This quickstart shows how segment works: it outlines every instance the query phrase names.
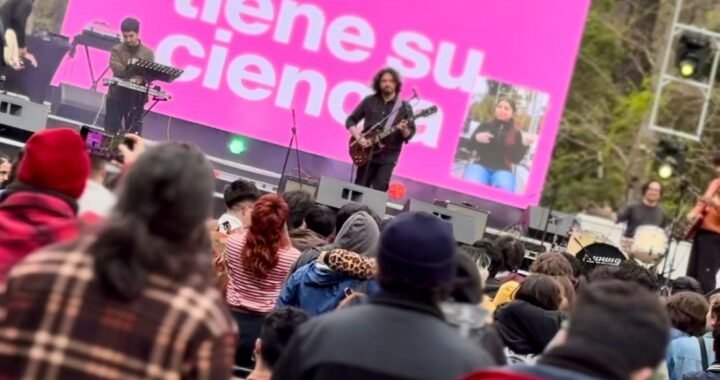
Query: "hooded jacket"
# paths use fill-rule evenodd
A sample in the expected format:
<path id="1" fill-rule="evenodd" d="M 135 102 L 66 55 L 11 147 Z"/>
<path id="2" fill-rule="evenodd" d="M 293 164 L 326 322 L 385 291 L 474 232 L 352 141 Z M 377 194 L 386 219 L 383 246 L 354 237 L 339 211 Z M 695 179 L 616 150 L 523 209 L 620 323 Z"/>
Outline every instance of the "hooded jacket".
<path id="1" fill-rule="evenodd" d="M 346 296 L 348 290 L 352 290 L 361 282 L 373 277 L 376 271 L 376 267 L 372 261 L 353 252 L 337 249 L 323 254 L 318 259 L 300 268 L 290 277 L 282 291 L 277 303 L 277 307 L 285 307 L 290 306 L 302 309 L 310 316 L 316 316 L 334 310 Z"/>
<path id="2" fill-rule="evenodd" d="M 334 249 L 342 249 L 355 252 L 361 255 L 370 257 L 375 256 L 375 250 L 380 234 L 379 228 L 376 222 L 368 213 L 362 211 L 351 215 L 338 232 L 334 242 L 329 245 L 316 247 L 306 250 L 302 254 L 290 269 L 291 274 L 295 272 L 300 268 L 316 260 L 322 251 L 328 251 Z"/>
<path id="3" fill-rule="evenodd" d="M 15 192 L 11 189 L 4 192 L 4 199 L 0 205 L 0 283 L 4 283 L 9 272 L 14 265 L 32 252 L 48 245 L 74 239 L 78 236 L 81 228 L 81 222 L 77 219 L 75 206 L 70 201 L 50 194 L 37 191 L 19 191 Z"/>

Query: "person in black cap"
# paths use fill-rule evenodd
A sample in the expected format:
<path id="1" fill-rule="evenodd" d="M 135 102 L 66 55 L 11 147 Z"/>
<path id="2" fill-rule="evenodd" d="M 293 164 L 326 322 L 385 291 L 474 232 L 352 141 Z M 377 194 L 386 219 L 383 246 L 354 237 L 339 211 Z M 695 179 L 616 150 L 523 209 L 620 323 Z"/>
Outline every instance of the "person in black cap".
<path id="1" fill-rule="evenodd" d="M 369 303 L 340 310 L 316 318 L 302 326 L 295 334 L 280 361 L 276 365 L 273 379 L 310 379 L 439 380 L 454 379 L 494 364 L 488 354 L 468 340 L 461 338 L 456 330 L 446 322 L 438 305 L 450 294 L 455 278 L 457 262 L 456 248 L 451 225 L 430 214 L 411 212 L 397 216 L 382 232 L 378 249 L 378 279 L 381 289 L 380 294 L 371 297 Z"/>

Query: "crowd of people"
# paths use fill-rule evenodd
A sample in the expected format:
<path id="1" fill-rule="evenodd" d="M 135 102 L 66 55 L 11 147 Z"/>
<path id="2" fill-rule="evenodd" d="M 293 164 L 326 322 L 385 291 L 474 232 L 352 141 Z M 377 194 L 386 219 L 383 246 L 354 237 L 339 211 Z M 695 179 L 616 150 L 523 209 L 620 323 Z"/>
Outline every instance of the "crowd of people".
<path id="1" fill-rule="evenodd" d="M 316 204 L 312 195 L 301 190 L 281 194 L 262 194 L 250 181 L 236 180 L 223 193 L 227 211 L 216 219 L 212 213 L 214 178 L 210 164 L 195 146 L 165 142 L 149 148 L 135 135 L 133 149 L 122 146 L 123 162 L 115 176 L 107 172 L 108 163 L 88 155 L 80 135 L 70 128 L 40 131 L 29 139 L 19 160 L 0 157 L 0 379 L 231 379 L 344 379 L 435 380 L 448 379 L 637 380 L 656 379 L 689 380 L 720 379 L 720 290 L 704 294 L 700 283 L 686 276 L 663 284 L 653 273 L 632 261 L 589 267 L 568 253 L 548 252 L 539 255 L 524 272 L 525 246 L 509 235 L 465 245 L 455 242 L 450 224 L 428 213 L 412 212 L 381 218 L 363 204 L 349 203 L 337 210 Z"/>

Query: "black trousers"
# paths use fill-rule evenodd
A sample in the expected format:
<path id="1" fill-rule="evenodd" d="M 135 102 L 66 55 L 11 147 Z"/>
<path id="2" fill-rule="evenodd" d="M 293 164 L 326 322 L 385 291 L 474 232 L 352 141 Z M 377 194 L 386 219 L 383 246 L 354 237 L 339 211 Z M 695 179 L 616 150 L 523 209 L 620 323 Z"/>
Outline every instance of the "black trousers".
<path id="1" fill-rule="evenodd" d="M 715 280 L 716 274 L 720 268 L 720 234 L 711 231 L 703 230 L 699 230 L 693 242 L 687 270 L 687 275 L 698 280 L 702 286 L 704 292 L 708 292 L 713 290 L 718 286 Z"/>
<path id="2" fill-rule="evenodd" d="M 252 358 L 256 340 L 260 335 L 262 327 L 266 314 L 249 312 L 236 309 L 231 309 L 231 313 L 237 324 L 239 329 L 239 337 L 235 357 L 235 365 L 246 368 L 252 369 L 254 365 Z"/>
<path id="3" fill-rule="evenodd" d="M 113 88 L 106 99 L 106 111 L 104 127 L 105 131 L 113 134 L 124 133 L 135 133 L 141 136 L 143 124 L 144 106 L 147 98 L 144 94 L 123 88 Z"/>
<path id="4" fill-rule="evenodd" d="M 389 187 L 390 181 L 396 162 L 383 162 L 379 163 L 371 161 L 363 166 L 358 167 L 356 175 L 355 184 L 366 187 L 382 191 L 387 191 Z"/>

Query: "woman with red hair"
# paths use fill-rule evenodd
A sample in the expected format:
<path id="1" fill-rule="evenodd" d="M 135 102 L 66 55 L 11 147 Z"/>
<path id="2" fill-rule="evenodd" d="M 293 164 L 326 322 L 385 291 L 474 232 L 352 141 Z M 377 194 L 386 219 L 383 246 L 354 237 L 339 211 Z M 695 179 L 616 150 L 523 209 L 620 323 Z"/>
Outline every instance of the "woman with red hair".
<path id="1" fill-rule="evenodd" d="M 292 247 L 286 225 L 289 214 L 288 204 L 279 196 L 274 194 L 268 194 L 259 198 L 253 207 L 250 227 L 244 234 L 232 235 L 228 239 L 225 253 L 228 277 L 228 282 L 226 298 L 240 329 L 240 338 L 235 360 L 237 365 L 244 367 L 252 367 L 252 354 L 255 342 L 259 335 L 264 317 L 274 309 L 284 282 L 292 265 L 302 253 Z"/>

